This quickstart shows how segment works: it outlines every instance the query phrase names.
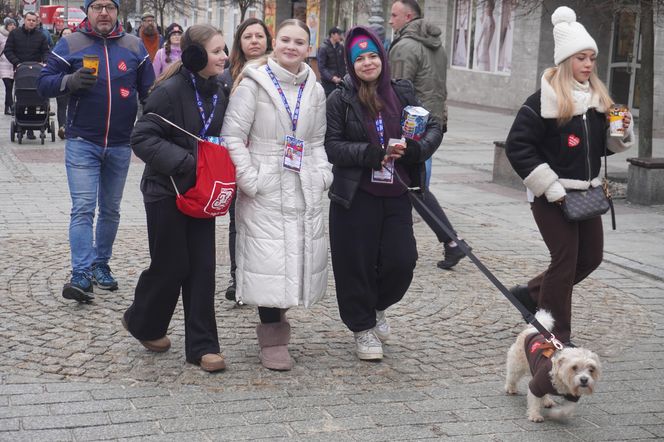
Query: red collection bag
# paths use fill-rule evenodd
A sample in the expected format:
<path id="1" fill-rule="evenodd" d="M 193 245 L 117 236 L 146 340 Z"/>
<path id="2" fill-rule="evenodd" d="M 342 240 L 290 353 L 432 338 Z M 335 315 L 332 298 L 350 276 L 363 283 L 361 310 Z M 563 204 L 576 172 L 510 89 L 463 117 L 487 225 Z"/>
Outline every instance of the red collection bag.
<path id="1" fill-rule="evenodd" d="M 156 115 L 166 122 L 197 140 L 197 152 L 196 181 L 195 185 L 182 195 L 179 191 L 171 175 L 170 178 L 176 193 L 176 204 L 179 210 L 189 216 L 196 218 L 209 218 L 224 215 L 228 212 L 236 191 L 235 167 L 225 146 L 221 144 L 216 144 L 202 139 L 192 134 L 157 114 L 151 114 Z"/>

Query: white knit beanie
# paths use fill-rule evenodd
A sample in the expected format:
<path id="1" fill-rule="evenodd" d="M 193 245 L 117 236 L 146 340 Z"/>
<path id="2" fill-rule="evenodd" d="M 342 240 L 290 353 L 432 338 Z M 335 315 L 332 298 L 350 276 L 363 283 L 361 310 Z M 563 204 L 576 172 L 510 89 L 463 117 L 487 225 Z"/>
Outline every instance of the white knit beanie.
<path id="1" fill-rule="evenodd" d="M 577 53 L 588 49 L 593 50 L 597 55 L 598 49 L 595 40 L 592 38 L 583 25 L 576 21 L 576 14 L 570 7 L 562 6 L 556 9 L 552 15 L 551 19 L 554 27 L 553 32 L 555 46 L 554 55 L 554 61 L 556 66 L 569 57 Z"/>

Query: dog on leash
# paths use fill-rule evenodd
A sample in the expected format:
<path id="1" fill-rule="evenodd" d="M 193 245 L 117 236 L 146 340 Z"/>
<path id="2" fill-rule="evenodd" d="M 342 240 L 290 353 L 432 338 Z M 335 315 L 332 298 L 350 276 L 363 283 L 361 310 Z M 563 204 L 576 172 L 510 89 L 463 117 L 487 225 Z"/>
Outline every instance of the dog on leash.
<path id="1" fill-rule="evenodd" d="M 542 422 L 544 419 L 541 412 L 542 408 L 551 408 L 556 404 L 549 395 L 562 396 L 566 402 L 550 411 L 547 416 L 554 418 L 565 418 L 571 415 L 580 396 L 592 394 L 601 372 L 599 357 L 593 352 L 585 348 L 568 347 L 558 350 L 541 335 L 534 326 L 529 326 L 517 336 L 516 340 L 510 347 L 507 357 L 507 372 L 505 389 L 508 394 L 517 394 L 517 382 L 529 371 L 533 375 L 528 385 L 527 402 L 527 418 L 533 422 Z M 553 327 L 554 321 L 549 311 L 539 310 L 535 317 L 549 332 Z"/>

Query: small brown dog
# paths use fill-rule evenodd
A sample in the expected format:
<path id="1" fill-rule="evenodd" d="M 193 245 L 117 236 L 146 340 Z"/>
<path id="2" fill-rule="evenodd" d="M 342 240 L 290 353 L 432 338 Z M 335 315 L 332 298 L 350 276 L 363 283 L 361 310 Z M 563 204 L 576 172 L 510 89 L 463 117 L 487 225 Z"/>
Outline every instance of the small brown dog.
<path id="1" fill-rule="evenodd" d="M 565 347 L 559 351 L 531 325 L 519 334 L 516 340 L 509 349 L 507 357 L 507 372 L 505 389 L 508 394 L 517 394 L 517 382 L 530 370 L 533 377 L 529 383 L 529 389 L 527 399 L 527 418 L 533 422 L 542 422 L 544 419 L 541 413 L 542 407 L 550 408 L 557 404 L 549 397 L 550 394 L 562 396 L 566 399 L 565 403 L 547 413 L 551 418 L 563 418 L 571 415 L 580 396 L 592 394 L 601 371 L 599 357 L 588 349 Z M 554 321 L 550 313 L 546 311 L 537 311 L 536 319 L 548 330 L 552 330 Z"/>

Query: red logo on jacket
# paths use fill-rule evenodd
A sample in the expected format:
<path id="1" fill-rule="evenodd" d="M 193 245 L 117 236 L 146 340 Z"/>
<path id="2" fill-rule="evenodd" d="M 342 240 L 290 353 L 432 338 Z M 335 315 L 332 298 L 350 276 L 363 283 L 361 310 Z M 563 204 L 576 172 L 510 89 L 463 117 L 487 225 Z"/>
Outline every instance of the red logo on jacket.
<path id="1" fill-rule="evenodd" d="M 121 60 L 118 64 L 118 66 L 117 66 L 120 71 L 126 72 L 128 68 L 127 69 L 127 65 L 124 60 Z"/>
<path id="2" fill-rule="evenodd" d="M 120 93 L 121 97 L 126 99 L 127 98 L 130 96 L 131 91 L 127 88 L 121 87 L 120 89 Z"/>
<path id="3" fill-rule="evenodd" d="M 577 147 L 580 143 L 581 142 L 580 138 L 573 134 L 570 134 L 568 137 L 568 147 L 573 148 L 573 147 Z"/>

